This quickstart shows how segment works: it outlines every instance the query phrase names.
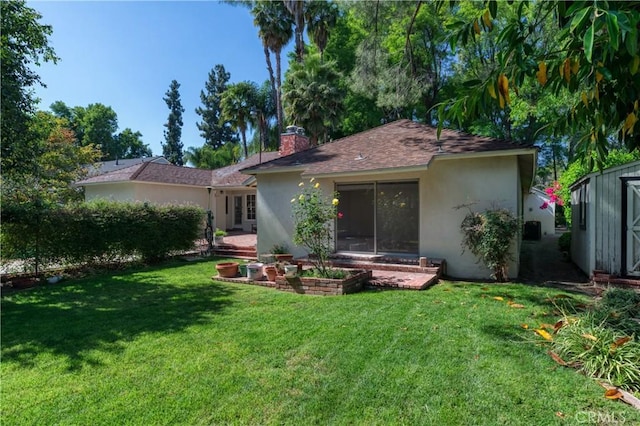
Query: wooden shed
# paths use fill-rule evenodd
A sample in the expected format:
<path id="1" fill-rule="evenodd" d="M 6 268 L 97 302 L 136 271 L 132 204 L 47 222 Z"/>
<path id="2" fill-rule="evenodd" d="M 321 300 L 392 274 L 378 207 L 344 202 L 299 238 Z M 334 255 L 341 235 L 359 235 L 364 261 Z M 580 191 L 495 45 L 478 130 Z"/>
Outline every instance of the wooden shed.
<path id="1" fill-rule="evenodd" d="M 627 164 L 592 173 L 575 182 L 571 187 L 572 222 L 571 257 L 578 267 L 591 276 L 598 272 L 623 277 L 640 277 L 640 160 Z"/>

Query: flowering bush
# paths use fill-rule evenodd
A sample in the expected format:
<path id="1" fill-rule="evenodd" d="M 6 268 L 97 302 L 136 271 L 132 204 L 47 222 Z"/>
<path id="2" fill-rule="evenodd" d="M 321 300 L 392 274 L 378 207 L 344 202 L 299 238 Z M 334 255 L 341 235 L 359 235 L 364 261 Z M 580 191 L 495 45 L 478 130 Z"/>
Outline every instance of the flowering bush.
<path id="1" fill-rule="evenodd" d="M 482 213 L 470 211 L 461 224 L 461 230 L 464 234 L 462 245 L 467 248 L 492 271 L 492 277 L 499 282 L 504 282 L 508 280 L 507 273 L 507 262 L 513 258 L 510 253 L 511 245 L 518 231 L 520 225 L 518 220 L 508 209 L 489 209 Z"/>
<path id="2" fill-rule="evenodd" d="M 549 202 L 543 202 L 539 209 L 544 209 L 548 208 L 550 204 L 555 204 L 563 207 L 564 203 L 560 195 L 561 187 L 560 183 L 558 181 L 554 181 L 553 184 L 545 189 L 545 192 L 550 198 Z"/>
<path id="3" fill-rule="evenodd" d="M 332 223 L 334 219 L 343 216 L 336 211 L 339 203 L 337 192 L 333 194 L 333 198 L 326 197 L 317 182 L 312 178 L 306 186 L 302 181 L 299 185 L 301 191 L 299 195 L 291 200 L 294 223 L 293 243 L 307 247 L 310 254 L 310 260 L 322 277 L 328 277 L 330 272 L 328 268 L 328 257 L 333 248 L 333 236 Z"/>

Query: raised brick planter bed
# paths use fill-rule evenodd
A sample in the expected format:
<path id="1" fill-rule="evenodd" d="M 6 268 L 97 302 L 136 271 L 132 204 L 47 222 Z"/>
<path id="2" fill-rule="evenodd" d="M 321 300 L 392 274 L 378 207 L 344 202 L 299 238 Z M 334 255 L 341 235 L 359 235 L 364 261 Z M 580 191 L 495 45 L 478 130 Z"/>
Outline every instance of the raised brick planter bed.
<path id="1" fill-rule="evenodd" d="M 340 295 L 354 293 L 362 290 L 365 286 L 367 281 L 371 279 L 372 273 L 370 270 L 361 270 L 343 280 L 311 277 L 291 277 L 277 276 L 275 281 L 252 281 L 245 278 L 223 278 L 216 276 L 212 277 L 213 280 L 241 283 L 263 286 L 277 289 L 283 291 L 293 292 L 301 294 L 322 295 Z"/>

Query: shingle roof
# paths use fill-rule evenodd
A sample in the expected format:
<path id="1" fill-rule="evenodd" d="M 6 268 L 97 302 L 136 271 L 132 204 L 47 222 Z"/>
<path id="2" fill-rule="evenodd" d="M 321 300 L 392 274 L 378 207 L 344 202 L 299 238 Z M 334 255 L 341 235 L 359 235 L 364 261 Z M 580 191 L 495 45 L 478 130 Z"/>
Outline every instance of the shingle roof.
<path id="1" fill-rule="evenodd" d="M 246 173 L 252 174 L 284 168 L 299 167 L 304 169 L 304 174 L 313 175 L 360 172 L 421 166 L 427 165 L 434 157 L 454 154 L 475 153 L 533 148 L 532 146 L 518 145 L 509 141 L 477 136 L 443 128 L 439 141 L 436 137 L 437 131 L 435 127 L 404 119 L 393 122 L 294 154 L 242 170 Z"/>
<path id="2" fill-rule="evenodd" d="M 89 176 L 94 176 L 100 174 L 122 169 L 127 168 L 133 165 L 140 164 L 146 162 L 151 162 L 163 164 L 170 164 L 168 160 L 161 156 L 156 156 L 152 157 L 144 157 L 129 159 L 122 159 L 100 162 L 94 165 L 89 168 Z"/>
<path id="3" fill-rule="evenodd" d="M 241 186 L 248 176 L 239 171 L 243 168 L 259 164 L 260 160 L 269 161 L 279 157 L 279 152 L 264 152 L 260 154 L 255 154 L 243 162 L 214 170 L 202 169 L 176 166 L 171 164 L 161 164 L 153 162 L 144 162 L 110 172 L 87 178 L 76 184 L 81 186 L 86 185 L 133 181 L 207 187 L 222 187 Z"/>

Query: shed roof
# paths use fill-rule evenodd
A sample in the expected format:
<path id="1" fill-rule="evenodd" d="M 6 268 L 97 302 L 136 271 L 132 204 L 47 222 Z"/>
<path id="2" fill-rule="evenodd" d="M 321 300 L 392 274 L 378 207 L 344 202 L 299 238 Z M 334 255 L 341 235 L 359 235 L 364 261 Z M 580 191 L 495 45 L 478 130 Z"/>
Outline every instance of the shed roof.
<path id="1" fill-rule="evenodd" d="M 406 119 L 402 119 L 313 148 L 244 169 L 243 173 L 252 174 L 275 171 L 283 171 L 288 168 L 301 168 L 306 175 L 318 175 L 376 171 L 391 169 L 402 169 L 428 165 L 434 157 L 529 149 L 535 153 L 535 148 L 530 145 L 519 145 L 510 141 L 472 135 L 447 129 L 443 129 L 438 140 L 436 127 L 411 121 Z"/>

